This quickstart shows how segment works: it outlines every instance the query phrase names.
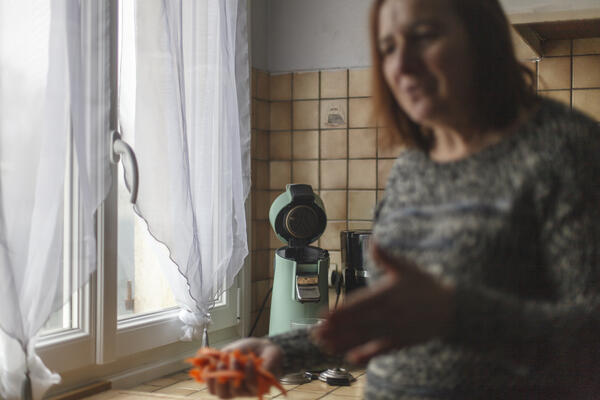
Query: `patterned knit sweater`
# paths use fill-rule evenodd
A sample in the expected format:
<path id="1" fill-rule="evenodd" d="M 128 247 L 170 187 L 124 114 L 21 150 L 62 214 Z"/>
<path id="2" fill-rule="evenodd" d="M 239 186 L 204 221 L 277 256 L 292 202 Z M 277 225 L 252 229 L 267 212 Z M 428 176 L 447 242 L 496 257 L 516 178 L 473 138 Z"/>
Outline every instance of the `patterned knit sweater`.
<path id="1" fill-rule="evenodd" d="M 456 316 L 452 334 L 375 358 L 368 365 L 365 399 L 499 399 L 600 398 L 600 130 L 597 123 L 554 102 L 542 100 L 530 119 L 513 134 L 500 142 L 462 160 L 438 164 L 419 151 L 406 151 L 397 159 L 389 177 L 384 197 L 377 207 L 373 229 L 375 240 L 390 253 L 410 258 L 432 274 L 456 284 Z M 285 370 L 290 371 L 336 362 L 323 354 L 308 340 L 306 332 L 291 332 L 270 338 L 283 347 L 286 355 Z"/>

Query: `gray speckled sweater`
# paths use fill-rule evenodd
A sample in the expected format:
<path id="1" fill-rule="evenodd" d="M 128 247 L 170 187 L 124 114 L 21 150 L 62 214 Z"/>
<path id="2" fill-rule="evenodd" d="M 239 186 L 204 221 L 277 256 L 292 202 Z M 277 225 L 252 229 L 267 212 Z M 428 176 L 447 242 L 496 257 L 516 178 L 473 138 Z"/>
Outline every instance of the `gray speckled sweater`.
<path id="1" fill-rule="evenodd" d="M 419 151 L 407 151 L 398 158 L 390 174 L 385 194 L 375 213 L 374 238 L 389 252 L 414 259 L 423 269 L 456 283 L 457 314 L 453 334 L 372 359 L 368 367 L 365 399 L 465 399 L 600 398 L 600 130 L 597 123 L 554 102 L 543 100 L 534 114 L 515 134 L 463 160 L 438 164 Z M 330 362 L 307 338 L 304 332 L 293 332 L 270 338 L 285 349 L 287 371 Z"/>

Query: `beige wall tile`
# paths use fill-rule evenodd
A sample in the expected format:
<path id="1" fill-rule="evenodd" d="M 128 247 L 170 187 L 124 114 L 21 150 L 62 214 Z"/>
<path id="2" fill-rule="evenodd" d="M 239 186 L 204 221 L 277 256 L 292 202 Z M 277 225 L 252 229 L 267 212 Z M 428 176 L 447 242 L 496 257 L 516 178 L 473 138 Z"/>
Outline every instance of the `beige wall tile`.
<path id="1" fill-rule="evenodd" d="M 319 156 L 319 138 L 318 131 L 298 131 L 293 133 L 293 159 L 317 159 Z"/>
<path id="2" fill-rule="evenodd" d="M 265 160 L 269 160 L 269 134 L 265 131 L 257 131 L 256 136 L 256 150 L 254 154 L 257 159 Z"/>
<path id="3" fill-rule="evenodd" d="M 270 103 L 270 130 L 291 130 L 291 102 L 284 101 L 286 102 L 274 102 Z"/>
<path id="4" fill-rule="evenodd" d="M 351 220 L 353 221 L 348 221 L 348 229 L 351 230 L 363 230 L 363 229 L 367 230 L 372 229 L 372 222 L 370 221 L 359 221 Z"/>
<path id="5" fill-rule="evenodd" d="M 379 202 L 383 199 L 385 192 L 384 190 L 378 189 L 377 192 L 377 202 Z"/>
<path id="6" fill-rule="evenodd" d="M 319 72 L 299 72 L 293 74 L 293 99 L 319 99 Z"/>
<path id="7" fill-rule="evenodd" d="M 577 56 L 573 58 L 573 88 L 600 88 L 600 55 L 592 55 L 590 56 Z"/>
<path id="8" fill-rule="evenodd" d="M 270 201 L 269 199 L 269 204 L 272 204 L 276 199 L 279 196 L 284 192 L 284 190 L 278 189 L 276 190 L 271 190 L 269 191 L 269 195 Z"/>
<path id="9" fill-rule="evenodd" d="M 293 161 L 292 168 L 292 183 L 298 183 L 309 184 L 313 189 L 318 189 L 319 185 L 319 162 L 315 160 L 316 161 Z"/>
<path id="10" fill-rule="evenodd" d="M 565 89 L 570 88 L 571 82 L 571 61 L 570 57 L 559 57 L 555 58 L 545 58 L 539 62 L 538 83 L 538 89 Z"/>
<path id="11" fill-rule="evenodd" d="M 392 167 L 395 161 L 394 159 L 378 159 L 377 162 L 377 174 L 378 188 L 384 189 L 387 183 L 387 178 Z"/>
<path id="12" fill-rule="evenodd" d="M 573 90 L 573 108 L 579 109 L 593 118 L 597 121 L 600 121 L 600 89 L 595 89 L 591 90 Z"/>
<path id="13" fill-rule="evenodd" d="M 515 30 L 511 29 L 514 51 L 516 57 L 519 61 L 523 61 L 536 58 L 537 56 L 536 52 L 527 44 L 519 34 L 517 34 Z"/>
<path id="14" fill-rule="evenodd" d="M 321 89 L 320 98 L 329 98 L 348 97 L 348 71 L 344 69 L 345 70 L 337 70 L 321 71 Z"/>
<path id="15" fill-rule="evenodd" d="M 269 144 L 270 160 L 291 160 L 291 132 L 270 132 Z"/>
<path id="16" fill-rule="evenodd" d="M 265 250 L 269 249 L 270 241 L 270 232 L 272 230 L 268 221 L 266 220 L 255 220 L 255 234 L 253 237 L 255 244 L 254 249 L 259 250 Z"/>
<path id="17" fill-rule="evenodd" d="M 537 71 L 538 61 L 526 61 L 522 63 L 527 69 L 531 71 L 532 75 L 531 78 L 531 82 L 528 78 L 528 84 L 531 83 L 536 90 L 537 90 Z"/>
<path id="18" fill-rule="evenodd" d="M 327 218 L 333 220 L 345 220 L 347 217 L 347 196 L 345 190 L 321 190 L 320 196 L 323 201 L 325 207 Z"/>
<path id="19" fill-rule="evenodd" d="M 294 129 L 318 129 L 318 119 L 319 109 L 318 111 L 319 102 L 315 100 L 316 101 L 293 101 L 293 125 Z"/>
<path id="20" fill-rule="evenodd" d="M 269 83 L 270 79 L 268 73 L 260 70 L 256 70 L 256 86 L 257 84 L 256 93 L 256 98 L 264 100 L 268 100 L 270 95 L 269 92 Z"/>
<path id="21" fill-rule="evenodd" d="M 373 113 L 372 98 L 350 98 L 349 101 L 349 128 L 375 127 L 376 126 L 374 117 Z"/>
<path id="22" fill-rule="evenodd" d="M 329 250 L 340 250 L 340 232 L 346 229 L 346 221 L 333 221 L 329 220 L 325 230 L 319 241 L 319 246 L 324 249 Z"/>
<path id="23" fill-rule="evenodd" d="M 330 159 L 347 158 L 347 130 L 325 130 L 321 132 L 320 144 L 321 156 L 322 159 Z"/>
<path id="24" fill-rule="evenodd" d="M 377 137 L 375 129 L 369 128 L 371 129 L 350 129 L 348 133 L 349 147 L 349 158 L 375 158 L 377 150 L 376 141 Z"/>
<path id="25" fill-rule="evenodd" d="M 542 96 L 547 97 L 560 102 L 568 106 L 570 106 L 571 96 L 571 91 L 569 90 L 559 90 L 557 91 L 545 91 L 537 92 Z"/>
<path id="26" fill-rule="evenodd" d="M 260 130 L 269 130 L 270 128 L 269 121 L 270 123 L 270 106 L 268 102 L 259 100 L 254 100 L 253 105 L 254 103 L 254 127 Z"/>
<path id="27" fill-rule="evenodd" d="M 320 105 L 320 126 L 322 129 L 333 128 L 343 128 L 347 127 L 347 99 L 338 99 L 336 100 L 321 100 Z"/>
<path id="28" fill-rule="evenodd" d="M 334 269 L 340 271 L 342 270 L 342 268 L 341 251 L 331 251 L 329 252 L 330 260 L 330 270 Z"/>
<path id="29" fill-rule="evenodd" d="M 275 249 L 281 247 L 284 243 L 278 238 L 273 229 L 270 229 L 269 234 L 269 249 Z"/>
<path id="30" fill-rule="evenodd" d="M 257 97 L 257 90 L 258 92 L 257 85 L 257 70 L 254 68 L 252 68 L 251 71 L 251 98 L 253 99 Z"/>
<path id="31" fill-rule="evenodd" d="M 348 160 L 348 188 L 353 189 L 376 189 L 376 159 L 370 159 L 368 160 Z"/>
<path id="32" fill-rule="evenodd" d="M 373 216 L 373 210 L 376 203 L 376 190 L 368 190 L 356 191 L 350 190 L 348 193 L 348 219 L 353 220 L 371 220 Z"/>
<path id="33" fill-rule="evenodd" d="M 285 74 L 270 75 L 270 100 L 291 100 L 292 88 L 292 76 L 289 72 Z"/>
<path id="34" fill-rule="evenodd" d="M 371 68 L 365 69 L 349 69 L 349 97 L 362 97 L 371 96 L 372 91 L 371 88 Z"/>
<path id="35" fill-rule="evenodd" d="M 401 152 L 405 148 L 401 145 L 393 145 L 389 144 L 386 140 L 386 136 L 389 132 L 387 128 L 378 128 L 377 139 L 377 153 L 379 158 L 396 158 Z"/>
<path id="36" fill-rule="evenodd" d="M 269 187 L 271 189 L 285 189 L 286 184 L 290 183 L 291 179 L 291 162 L 287 161 L 269 161 L 269 173 L 270 177 L 269 182 L 270 182 Z"/>
<path id="37" fill-rule="evenodd" d="M 591 38 L 575 39 L 573 42 L 573 55 L 590 54 L 600 54 L 600 37 L 594 37 L 596 38 Z"/>
<path id="38" fill-rule="evenodd" d="M 255 252 L 258 246 L 258 238 L 257 240 L 258 234 L 258 230 L 257 221 L 253 221 L 251 225 L 251 230 L 252 234 L 251 235 L 248 239 L 249 241 L 249 245 L 248 243 L 251 252 Z"/>
<path id="39" fill-rule="evenodd" d="M 269 214 L 270 204 L 269 191 L 263 190 L 253 190 L 253 212 L 252 219 L 269 219 Z"/>
<path id="40" fill-rule="evenodd" d="M 345 189 L 347 185 L 347 160 L 322 160 L 320 165 L 321 185 L 320 189 Z"/>
<path id="41" fill-rule="evenodd" d="M 269 260 L 271 253 L 269 250 L 257 250 L 252 253 L 252 282 L 261 281 L 270 278 L 269 273 Z"/>
<path id="42" fill-rule="evenodd" d="M 251 157 L 252 159 L 256 159 L 256 150 L 258 138 L 258 132 L 256 129 L 252 128 L 251 131 Z"/>
<path id="43" fill-rule="evenodd" d="M 256 160 L 254 163 L 256 174 L 255 178 L 253 180 L 255 183 L 255 189 L 269 189 L 269 161 L 262 161 Z"/>
<path id="44" fill-rule="evenodd" d="M 252 308 L 254 312 L 259 309 L 271 286 L 271 283 L 269 279 L 258 281 L 252 283 L 253 293 L 253 306 Z"/>
<path id="45" fill-rule="evenodd" d="M 567 56 L 571 55 L 571 40 L 547 40 L 543 42 L 542 48 L 544 56 Z"/>

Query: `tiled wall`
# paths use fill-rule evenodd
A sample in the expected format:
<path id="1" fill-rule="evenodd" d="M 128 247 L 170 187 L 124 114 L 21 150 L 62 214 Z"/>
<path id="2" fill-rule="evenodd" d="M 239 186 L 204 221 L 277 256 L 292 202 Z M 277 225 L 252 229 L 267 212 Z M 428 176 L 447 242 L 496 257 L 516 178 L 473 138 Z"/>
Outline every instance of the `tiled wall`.
<path id="1" fill-rule="evenodd" d="M 544 57 L 538 64 L 538 90 L 540 94 L 553 98 L 582 111 L 600 122 L 600 38 L 549 41 L 544 44 Z"/>
<path id="2" fill-rule="evenodd" d="M 316 245 L 329 250 L 332 263 L 341 268 L 339 232 L 346 229 L 370 228 L 372 211 L 384 188 L 387 175 L 400 149 L 383 148 L 379 140 L 384 130 L 371 117 L 370 71 L 366 69 L 342 69 L 281 74 L 272 74 L 257 70 L 253 70 L 252 191 L 252 261 L 253 321 L 272 283 L 274 250 L 283 245 L 273 233 L 268 220 L 268 211 L 273 200 L 284 190 L 287 183 L 308 183 L 323 198 L 328 218 L 327 229 Z M 541 94 L 556 98 L 583 110 L 600 121 L 600 38 L 545 42 L 546 55 L 541 61 L 528 63 L 538 74 L 538 88 Z M 264 335 L 268 329 L 268 302 L 254 335 Z"/>
<path id="3" fill-rule="evenodd" d="M 400 149 L 385 149 L 378 143 L 382 130 L 371 118 L 370 70 L 366 69 L 342 69 L 282 74 L 269 74 L 256 70 L 253 74 L 253 104 L 254 108 L 253 153 L 253 218 L 254 312 L 258 309 L 271 284 L 274 250 L 283 245 L 276 237 L 268 221 L 268 210 L 273 200 L 284 190 L 287 183 L 308 183 L 324 202 L 328 219 L 326 230 L 316 245 L 330 251 L 331 264 L 341 268 L 339 232 L 346 229 L 370 228 L 372 210 L 384 187 L 387 174 Z M 267 318 L 261 318 L 259 334 L 266 330 Z"/>

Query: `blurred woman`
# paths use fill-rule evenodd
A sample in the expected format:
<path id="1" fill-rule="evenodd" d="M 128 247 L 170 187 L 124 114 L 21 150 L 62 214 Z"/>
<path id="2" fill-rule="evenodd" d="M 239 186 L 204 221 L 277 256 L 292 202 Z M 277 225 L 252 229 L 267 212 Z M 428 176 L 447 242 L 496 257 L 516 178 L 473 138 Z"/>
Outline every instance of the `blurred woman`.
<path id="1" fill-rule="evenodd" d="M 296 331 L 264 339 L 248 339 L 232 346 L 261 353 L 267 366 L 278 375 L 332 362 L 332 357 L 343 356 L 352 363 L 368 363 L 365 399 L 593 398 L 600 395 L 600 130 L 597 123 L 556 103 L 536 97 L 530 72 L 515 59 L 507 20 L 497 0 L 376 0 L 371 13 L 371 38 L 376 108 L 394 140 L 408 147 L 396 160 L 374 218 L 371 285 L 350 298 L 311 333 Z M 239 389 L 210 382 L 211 391 L 223 397 L 254 392 L 251 378 Z"/>

